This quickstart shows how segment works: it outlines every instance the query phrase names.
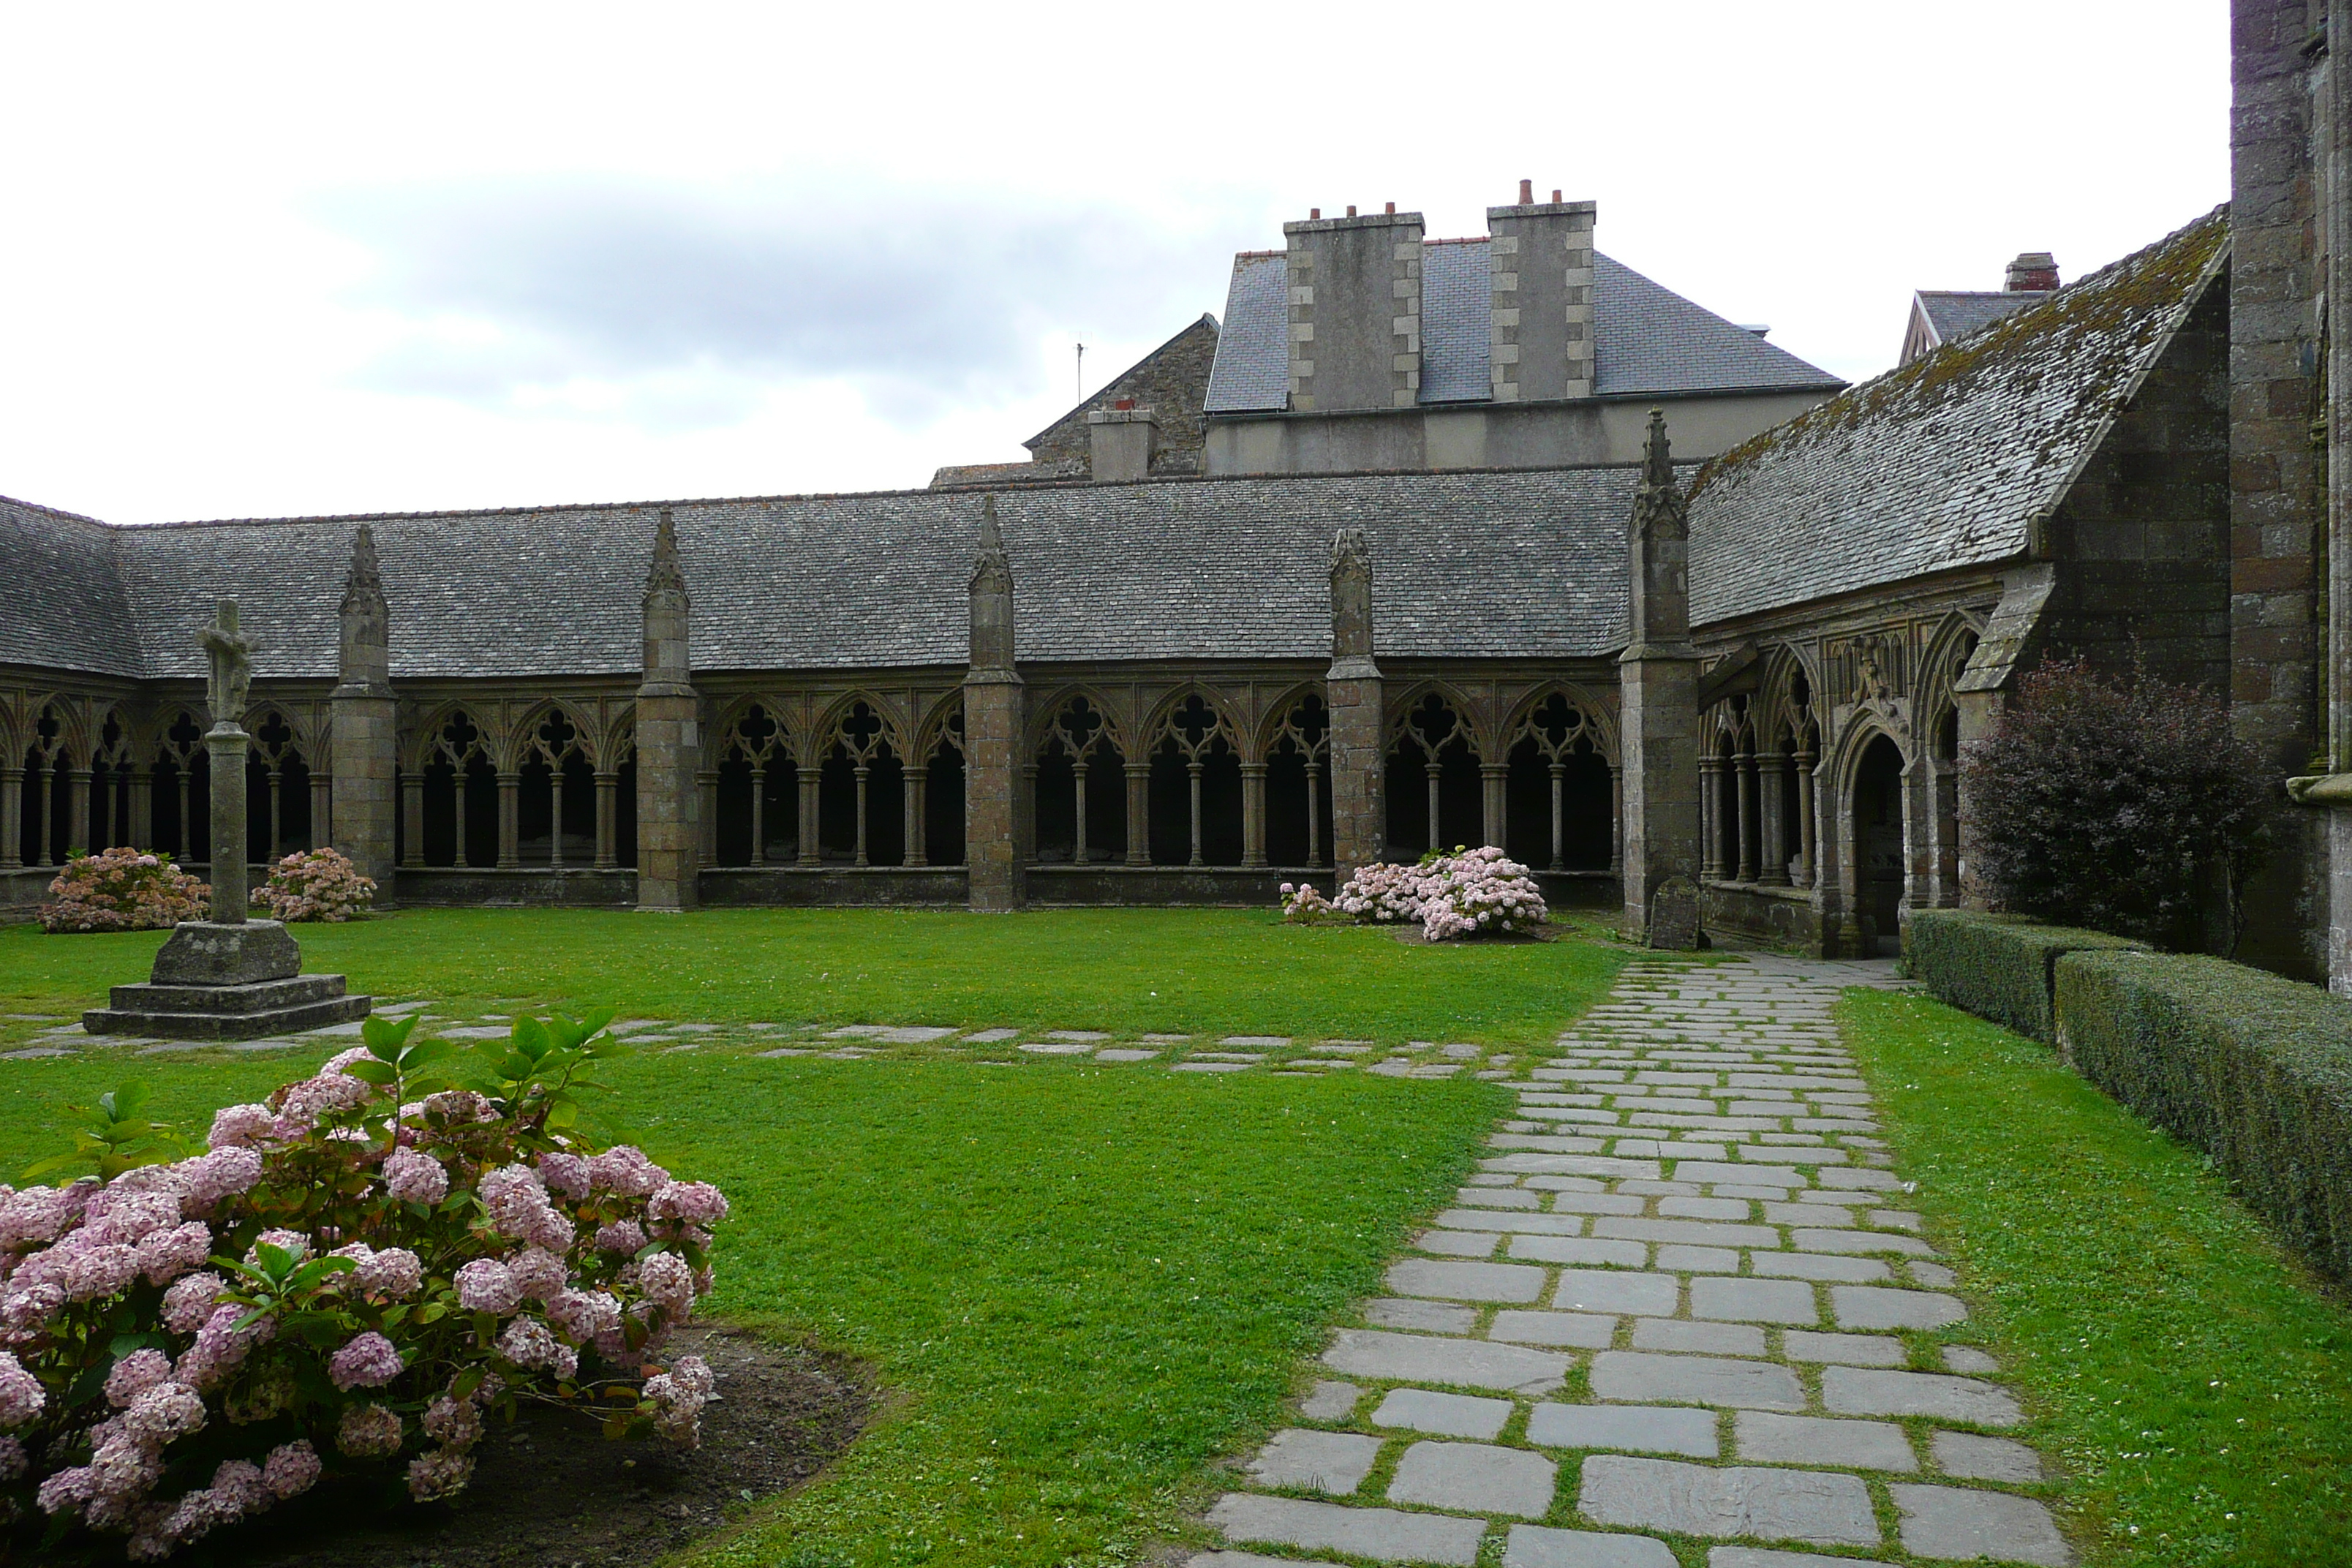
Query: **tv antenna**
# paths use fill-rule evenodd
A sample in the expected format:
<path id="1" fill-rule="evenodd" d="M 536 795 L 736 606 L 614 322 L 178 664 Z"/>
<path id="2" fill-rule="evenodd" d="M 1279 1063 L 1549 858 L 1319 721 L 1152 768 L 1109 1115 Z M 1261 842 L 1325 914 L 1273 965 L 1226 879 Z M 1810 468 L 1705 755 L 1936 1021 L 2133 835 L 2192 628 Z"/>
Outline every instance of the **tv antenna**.
<path id="1" fill-rule="evenodd" d="M 1083 358 L 1087 346 L 1081 342 L 1076 344 L 1076 366 L 1075 396 L 1083 400 Z"/>

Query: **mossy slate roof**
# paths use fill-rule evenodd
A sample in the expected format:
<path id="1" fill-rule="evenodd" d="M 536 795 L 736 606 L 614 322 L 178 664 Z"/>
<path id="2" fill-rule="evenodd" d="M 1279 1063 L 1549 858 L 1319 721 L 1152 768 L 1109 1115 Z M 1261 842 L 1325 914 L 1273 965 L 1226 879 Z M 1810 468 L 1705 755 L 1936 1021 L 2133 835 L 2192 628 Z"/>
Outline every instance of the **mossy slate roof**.
<path id="1" fill-rule="evenodd" d="M 2226 209 L 2221 210 L 2023 310 L 1831 399 L 1705 464 L 1690 490 L 1690 573 L 1693 622 L 1702 626 L 1942 571 L 2010 560 L 2026 549 L 2032 518 L 2054 507 L 2099 443 L 2116 411 L 2215 276 L 2227 238 Z"/>
<path id="2" fill-rule="evenodd" d="M 0 574 L 41 585 L 0 623 L 0 661 L 152 679 L 203 675 L 195 632 L 220 596 L 234 597 L 260 643 L 258 679 L 331 678 L 337 670 L 340 596 L 358 522 L 373 526 L 390 605 L 394 679 L 631 674 L 641 668 L 641 594 L 658 510 L 673 510 L 693 608 L 691 657 L 698 671 L 963 666 L 969 656 L 968 586 L 983 494 L 931 490 L 423 514 L 110 527 L 35 508 L 0 503 Z M 1636 469 L 1612 467 L 1563 470 L 1183 480 L 992 489 L 1015 580 L 1018 658 L 1027 662 L 1328 658 L 1328 555 L 1335 529 L 1365 528 L 1374 561 L 1379 653 L 1392 657 L 1554 658 L 1607 655 L 1623 641 L 1625 531 Z"/>

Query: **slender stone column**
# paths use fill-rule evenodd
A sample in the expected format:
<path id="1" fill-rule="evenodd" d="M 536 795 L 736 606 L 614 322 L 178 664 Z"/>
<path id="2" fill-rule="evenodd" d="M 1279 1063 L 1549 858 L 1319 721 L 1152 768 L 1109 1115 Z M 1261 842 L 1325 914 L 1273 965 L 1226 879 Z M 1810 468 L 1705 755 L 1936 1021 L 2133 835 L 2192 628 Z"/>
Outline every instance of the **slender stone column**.
<path id="1" fill-rule="evenodd" d="M 468 763 L 454 764 L 453 792 L 456 808 L 456 826 L 454 865 L 459 868 L 471 868 L 468 850 L 469 830 L 475 786 L 475 773 Z"/>
<path id="2" fill-rule="evenodd" d="M 595 868 L 611 868 L 617 865 L 617 832 L 616 815 L 618 775 L 616 772 L 598 771 L 594 775 L 596 813 L 595 823 Z"/>
<path id="3" fill-rule="evenodd" d="M 177 815 L 175 820 L 175 835 L 179 844 L 179 858 L 184 861 L 195 859 L 194 826 L 191 819 L 191 779 L 194 769 L 192 764 L 176 769 L 177 800 Z"/>
<path id="4" fill-rule="evenodd" d="M 311 805 L 310 843 L 303 847 L 313 848 L 326 845 L 331 837 L 331 819 L 332 797 L 332 779 L 330 773 L 313 771 L 309 781 Z"/>
<path id="5" fill-rule="evenodd" d="M 1202 790 L 1203 764 L 1198 757 L 1188 759 L 1188 767 L 1191 847 L 1188 864 L 1196 868 L 1204 864 L 1202 851 Z"/>
<path id="6" fill-rule="evenodd" d="M 420 867 L 424 865 L 423 851 L 423 776 L 418 773 L 403 773 L 399 779 L 403 815 L 403 840 L 400 864 L 404 867 Z"/>
<path id="7" fill-rule="evenodd" d="M 1266 865 L 1266 765 L 1264 762 L 1242 763 L 1244 825 L 1243 864 L 1246 867 L 1263 867 Z M 1314 787 L 1311 773 L 1308 779 L 1310 797 Z"/>
<path id="8" fill-rule="evenodd" d="M 519 805 L 520 773 L 501 770 L 496 776 L 499 799 L 499 844 L 497 865 L 501 868 L 520 868 L 519 832 Z"/>
<path id="9" fill-rule="evenodd" d="M 565 798 L 565 773 L 562 765 L 550 763 L 550 798 L 551 813 L 550 865 L 551 869 L 561 870 L 564 866 L 563 834 Z"/>
<path id="10" fill-rule="evenodd" d="M 756 867 L 765 864 L 765 797 L 767 787 L 767 769 L 764 761 L 753 761 L 749 765 L 751 816 L 751 840 L 749 864 Z M 711 815 L 715 821 L 716 813 L 714 801 Z"/>
<path id="11" fill-rule="evenodd" d="M 75 767 L 68 771 L 68 827 L 65 851 L 59 857 L 60 863 L 76 847 L 87 852 L 95 852 L 107 847 L 90 843 L 92 779 L 94 771 L 89 767 Z"/>
<path id="12" fill-rule="evenodd" d="M 134 847 L 151 850 L 160 844 L 160 836 L 155 832 L 153 795 L 154 770 L 152 765 L 134 764 L 130 768 L 128 813 L 130 841 Z M 0 820 L 6 820 L 5 811 L 0 811 Z"/>
<path id="13" fill-rule="evenodd" d="M 698 806 L 698 831 L 696 842 L 696 864 L 699 867 L 710 867 L 718 865 L 717 846 L 717 803 L 719 774 L 716 768 L 696 769 L 694 775 Z"/>
<path id="14" fill-rule="evenodd" d="M 1697 761 L 1700 789 L 1701 879 L 1708 881 L 1720 880 L 1722 876 L 1720 761 L 1710 752 L 1702 754 Z"/>
<path id="15" fill-rule="evenodd" d="M 24 840 L 24 770 L 12 765 L 0 768 L 0 868 L 14 868 L 23 865 L 22 851 Z"/>
<path id="16" fill-rule="evenodd" d="M 1800 748 L 1797 756 L 1797 811 L 1800 833 L 1799 868 L 1798 884 L 1811 889 L 1816 884 L 1816 826 L 1814 803 L 1816 758 L 1810 746 Z"/>
<path id="17" fill-rule="evenodd" d="M 868 812 L 870 764 L 862 761 L 854 764 L 856 816 L 854 864 L 862 867 L 869 864 L 868 847 Z"/>
<path id="18" fill-rule="evenodd" d="M 1699 868 L 1697 656 L 1689 637 L 1686 507 L 1675 480 L 1663 412 L 1652 411 L 1645 463 L 1632 518 L 1630 643 L 1620 659 L 1625 778 L 1623 892 L 1627 933 L 1654 945 L 1686 946 L 1697 941 L 1696 889 L 1688 881 Z"/>
<path id="19" fill-rule="evenodd" d="M 1564 869 L 1564 824 L 1563 803 L 1565 765 L 1555 759 L 1549 763 L 1550 819 L 1549 824 L 1549 869 L 1556 871 Z"/>
<path id="20" fill-rule="evenodd" d="M 1087 759 L 1082 754 L 1073 761 L 1074 801 L 1074 836 L 1073 864 L 1083 865 L 1089 863 L 1090 854 L 1087 835 L 1087 778 L 1088 768 Z"/>
<path id="21" fill-rule="evenodd" d="M 920 789 L 915 770 L 902 763 L 902 866 L 916 866 L 924 863 L 920 837 L 921 815 Z"/>
<path id="22" fill-rule="evenodd" d="M 1507 795 L 1508 768 L 1507 763 L 1482 762 L 1480 765 L 1482 788 L 1482 822 L 1485 845 L 1502 848 L 1507 835 Z"/>
<path id="23" fill-rule="evenodd" d="M 690 605 L 671 511 L 661 512 L 643 598 L 643 678 L 636 698 L 637 784 L 637 909 L 649 911 L 683 911 L 698 904 L 698 869 L 702 841 L 702 797 L 696 782 L 702 753 L 699 698 L 692 683 L 689 641 Z"/>
<path id="24" fill-rule="evenodd" d="M 907 806 L 907 847 L 906 864 L 911 867 L 922 867 L 929 864 L 928 850 L 928 766 L 908 769 L 905 774 Z"/>
<path id="25" fill-rule="evenodd" d="M 1322 796 L 1327 763 L 1321 756 L 1308 758 L 1306 765 L 1307 826 L 1307 863 L 1309 867 L 1322 866 Z"/>
<path id="26" fill-rule="evenodd" d="M 313 837 L 325 826 L 328 842 L 352 860 L 358 871 L 377 880 L 380 900 L 390 900 L 394 886 L 394 855 L 395 794 L 407 784 L 421 790 L 422 779 L 401 779 L 397 770 L 396 696 L 390 682 L 388 604 L 371 527 L 362 523 L 356 531 L 341 603 L 340 682 L 330 696 L 331 715 L 329 772 L 333 784 L 324 815 L 314 806 Z M 422 865 L 421 793 L 404 820 L 404 864 Z"/>
<path id="27" fill-rule="evenodd" d="M 967 858 L 970 908 L 977 910 L 1007 912 L 1025 901 L 1025 869 L 1019 856 L 1020 743 L 1024 709 L 1024 685 L 1016 668 L 1013 582 L 998 520 L 995 497 L 984 500 L 978 545 L 969 585 L 970 642 L 964 696 L 967 760 Z"/>
<path id="28" fill-rule="evenodd" d="M 817 865 L 821 859 L 821 848 L 818 838 L 818 814 L 822 768 L 820 763 L 797 770 L 796 860 L 801 865 Z"/>
<path id="29" fill-rule="evenodd" d="M 1611 786 L 1610 859 L 1609 869 L 1612 876 L 1621 875 L 1623 868 L 1623 779 L 1622 767 L 1612 763 L 1610 768 Z"/>
<path id="30" fill-rule="evenodd" d="M 1149 837 L 1149 790 L 1150 765 L 1148 760 L 1143 762 L 1129 761 L 1125 763 L 1128 832 L 1127 864 L 1139 865 L 1150 864 Z"/>
<path id="31" fill-rule="evenodd" d="M 250 658 L 255 641 L 239 630 L 237 606 L 230 600 L 220 601 L 215 623 L 199 634 L 210 664 L 209 704 L 217 720 L 205 737 L 211 769 L 209 883 L 212 889 L 211 922 L 239 926 L 248 920 L 249 877 L 247 849 L 247 737 L 236 717 L 245 710 L 250 680 Z"/>
<path id="32" fill-rule="evenodd" d="M 266 773 L 268 798 L 268 840 L 258 859 L 265 864 L 274 863 L 283 843 L 283 775 L 280 768 L 274 764 L 268 767 Z"/>
<path id="33" fill-rule="evenodd" d="M 1788 884 L 1787 857 L 1787 786 L 1783 753 L 1776 750 L 1759 753 L 1759 810 L 1760 849 L 1758 880 L 1765 886 L 1784 886 Z"/>
<path id="34" fill-rule="evenodd" d="M 1376 662 L 1371 569 L 1366 535 L 1360 528 L 1348 527 L 1335 534 L 1329 574 L 1332 622 L 1332 661 L 1327 672 L 1325 695 L 1330 719 L 1328 763 L 1331 772 L 1331 843 L 1335 879 L 1342 884 L 1362 866 L 1379 861 L 1385 851 L 1386 824 L 1383 679 Z"/>
<path id="35" fill-rule="evenodd" d="M 1755 757 L 1753 752 L 1742 749 L 1734 758 L 1735 780 L 1736 839 L 1738 858 L 1738 881 L 1754 883 L 1758 871 L 1758 851 L 1755 818 Z"/>

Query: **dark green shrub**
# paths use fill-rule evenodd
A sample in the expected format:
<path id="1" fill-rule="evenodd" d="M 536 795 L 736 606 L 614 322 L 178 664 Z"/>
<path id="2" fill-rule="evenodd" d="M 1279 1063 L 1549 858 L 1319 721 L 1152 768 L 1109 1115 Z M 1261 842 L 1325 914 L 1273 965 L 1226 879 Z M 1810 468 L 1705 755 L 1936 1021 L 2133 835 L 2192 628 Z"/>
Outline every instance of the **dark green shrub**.
<path id="1" fill-rule="evenodd" d="M 2027 674 L 1991 733 L 1968 748 L 1961 763 L 1971 832 L 1970 871 L 1995 906 L 2057 924 L 2093 928 L 2182 951 L 2231 951 L 2239 933 L 2238 895 L 2268 847 L 2271 823 L 2280 807 L 2278 782 L 2252 746 L 2234 733 L 2227 703 L 2208 690 L 2161 681 L 2139 668 L 2111 679 L 2083 661 L 2061 661 Z"/>
<path id="2" fill-rule="evenodd" d="M 2312 986 L 2213 958 L 2112 952 L 2074 952 L 2062 956 L 2056 966 L 2055 1012 L 2060 1047 L 2086 1079 L 2152 1123 L 2207 1152 L 2250 1205 L 2320 1271 L 2352 1283 L 2352 1003 Z"/>
<path id="3" fill-rule="evenodd" d="M 2055 1042 L 2051 1009 L 2054 966 L 2061 954 L 2076 950 L 2128 948 L 2138 944 L 2097 931 L 2033 923 L 2021 916 L 1952 910 L 1914 910 L 1906 924 L 1903 952 L 1909 973 L 1940 1000 L 2050 1045 Z"/>

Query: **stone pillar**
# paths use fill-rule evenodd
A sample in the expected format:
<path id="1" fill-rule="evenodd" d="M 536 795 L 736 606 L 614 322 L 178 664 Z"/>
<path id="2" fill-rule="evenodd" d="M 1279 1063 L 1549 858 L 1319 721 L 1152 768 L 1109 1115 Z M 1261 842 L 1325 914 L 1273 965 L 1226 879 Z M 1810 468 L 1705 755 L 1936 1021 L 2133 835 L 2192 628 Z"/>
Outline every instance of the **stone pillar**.
<path id="1" fill-rule="evenodd" d="M 519 837 L 519 798 L 520 773 L 502 770 L 496 774 L 499 802 L 497 865 L 500 869 L 520 868 Z"/>
<path id="2" fill-rule="evenodd" d="M 1627 934 L 1653 945 L 1689 946 L 1696 941 L 1696 895 L 1691 879 L 1699 868 L 1697 655 L 1689 638 L 1686 508 L 1673 474 L 1664 415 L 1652 411 L 1647 452 L 1631 522 L 1630 643 L 1621 657 L 1624 782 L 1624 906 Z"/>
<path id="3" fill-rule="evenodd" d="M 1786 848 L 1787 837 L 1788 786 L 1782 753 L 1776 751 L 1759 753 L 1759 810 L 1760 847 L 1758 880 L 1766 886 L 1785 886 L 1789 882 Z"/>
<path id="4" fill-rule="evenodd" d="M 405 867 L 420 867 L 424 865 L 423 852 L 423 775 L 412 773 L 400 775 L 403 817 L 403 842 L 400 864 Z"/>
<path id="5" fill-rule="evenodd" d="M 1128 843 L 1126 860 L 1127 864 L 1140 866 L 1150 863 L 1149 835 L 1149 788 L 1150 767 L 1149 760 L 1125 762 Z"/>
<path id="6" fill-rule="evenodd" d="M 1563 812 L 1564 764 L 1556 759 L 1549 763 L 1549 869 L 1558 871 L 1564 868 L 1564 818 Z"/>
<path id="7" fill-rule="evenodd" d="M 1482 790 L 1482 826 L 1485 845 L 1504 847 L 1507 836 L 1507 763 L 1483 761 L 1480 765 Z"/>
<path id="8" fill-rule="evenodd" d="M 131 764 L 129 791 L 129 839 L 135 847 L 152 850 L 160 841 L 154 828 L 153 788 L 154 770 L 152 764 Z M 7 819 L 5 812 L 0 812 L 0 821 Z"/>
<path id="9" fill-rule="evenodd" d="M 210 921 L 216 924 L 241 924 L 247 921 L 249 892 L 247 805 L 247 736 L 233 717 L 221 720 L 205 736 L 210 763 L 210 863 L 208 879 L 212 890 Z"/>
<path id="10" fill-rule="evenodd" d="M 902 816 L 903 821 L 901 866 L 920 866 L 924 859 L 920 840 L 921 813 L 920 789 L 915 771 L 902 763 Z"/>
<path id="11" fill-rule="evenodd" d="M 698 903 L 698 866 L 702 811 L 695 777 L 701 760 L 699 700 L 691 681 L 689 635 L 690 606 L 671 512 L 665 509 L 660 515 L 643 600 L 643 679 L 637 693 L 635 721 L 638 769 L 637 837 L 637 909 L 651 911 L 682 911 Z"/>
<path id="12" fill-rule="evenodd" d="M 1188 758 L 1187 764 L 1189 790 L 1190 847 L 1188 865 L 1193 867 L 1203 866 L 1202 805 L 1202 787 L 1203 764 L 1199 757 Z"/>
<path id="13" fill-rule="evenodd" d="M 868 845 L 868 788 L 870 778 L 870 763 L 860 760 L 854 765 L 855 820 L 854 864 L 862 867 L 869 864 Z"/>
<path id="14" fill-rule="evenodd" d="M 1020 742 L 1024 709 L 1023 682 L 1016 669 L 1013 584 L 992 495 L 984 500 L 978 548 L 969 585 L 970 659 L 964 691 L 967 762 L 967 856 L 970 907 L 977 911 L 1007 911 L 1022 906 L 1025 897 L 1024 876 L 1018 851 L 1016 815 L 1020 805 Z"/>
<path id="15" fill-rule="evenodd" d="M 912 868 L 929 865 L 928 851 L 928 767 L 908 767 L 905 773 L 905 791 L 907 802 L 907 844 L 905 864 Z"/>
<path id="16" fill-rule="evenodd" d="M 1801 747 L 1797 754 L 1797 810 L 1800 836 L 1798 885 L 1810 889 L 1816 885 L 1816 850 L 1817 830 L 1814 802 L 1816 758 L 1808 744 Z"/>
<path id="17" fill-rule="evenodd" d="M 1759 860 L 1755 816 L 1755 756 L 1752 751 L 1742 749 L 1734 758 L 1737 861 L 1737 879 L 1744 883 L 1753 883 L 1757 879 Z"/>
<path id="18" fill-rule="evenodd" d="M 76 848 L 92 854 L 107 847 L 90 843 L 92 783 L 93 770 L 87 766 L 71 768 L 68 773 L 68 827 L 65 851 L 59 857 L 60 863 Z"/>
<path id="19" fill-rule="evenodd" d="M 1326 760 L 1318 754 L 1308 758 L 1306 766 L 1307 792 L 1307 865 L 1312 867 L 1323 865 L 1322 796 Z"/>
<path id="20" fill-rule="evenodd" d="M 818 804 L 823 765 L 819 763 L 797 769 L 796 844 L 796 862 L 803 865 L 817 865 L 821 859 L 821 849 L 818 837 Z"/>
<path id="21" fill-rule="evenodd" d="M 388 900 L 393 893 L 395 793 L 397 774 L 396 700 L 389 678 L 388 605 L 371 528 L 363 523 L 357 530 L 341 606 L 340 682 L 331 694 L 330 767 L 333 785 L 325 816 L 314 810 L 314 837 L 322 821 L 328 825 L 328 842 L 379 884 L 379 898 Z M 405 823 L 405 862 L 421 865 L 421 794 Z"/>
<path id="22" fill-rule="evenodd" d="M 13 868 L 22 865 L 23 828 L 23 788 L 24 770 L 13 765 L 0 766 L 0 868 Z"/>
<path id="23" fill-rule="evenodd" d="M 310 842 L 305 848 L 315 848 L 326 846 L 331 837 L 331 822 L 332 801 L 332 776 L 325 772 L 314 771 L 310 774 L 309 784 L 310 795 Z"/>
<path id="24" fill-rule="evenodd" d="M 1700 792 L 1700 878 L 1706 881 L 1720 880 L 1723 874 L 1721 814 L 1720 761 L 1712 752 L 1702 753 L 1697 763 Z"/>
<path id="25" fill-rule="evenodd" d="M 1266 764 L 1263 762 L 1242 763 L 1244 825 L 1243 865 L 1254 868 L 1266 866 L 1266 798 L 1265 792 Z M 1315 782 L 1310 772 L 1307 783 L 1311 800 Z"/>
<path id="26" fill-rule="evenodd" d="M 717 802 L 719 773 L 715 768 L 703 767 L 695 770 L 694 775 L 698 810 L 698 831 L 695 837 L 695 862 L 698 867 L 717 866 Z"/>
<path id="27" fill-rule="evenodd" d="M 598 868 L 612 868 L 617 865 L 617 835 L 616 814 L 618 776 L 617 772 L 599 771 L 594 773 L 595 799 L 595 848 L 594 866 Z"/>
<path id="28" fill-rule="evenodd" d="M 1611 819 L 1610 833 L 1611 853 L 1609 870 L 1612 876 L 1622 876 L 1623 865 L 1623 784 L 1622 766 L 1612 763 L 1610 767 L 1611 787 Z"/>
<path id="29" fill-rule="evenodd" d="M 1374 658 L 1375 636 L 1371 600 L 1372 577 L 1366 536 L 1360 528 L 1348 527 L 1335 535 L 1330 569 L 1333 657 L 1326 677 L 1326 699 L 1330 719 L 1328 751 L 1331 784 L 1331 840 L 1335 881 L 1342 885 L 1362 866 L 1379 861 L 1384 853 L 1386 819 L 1383 680 Z"/>

